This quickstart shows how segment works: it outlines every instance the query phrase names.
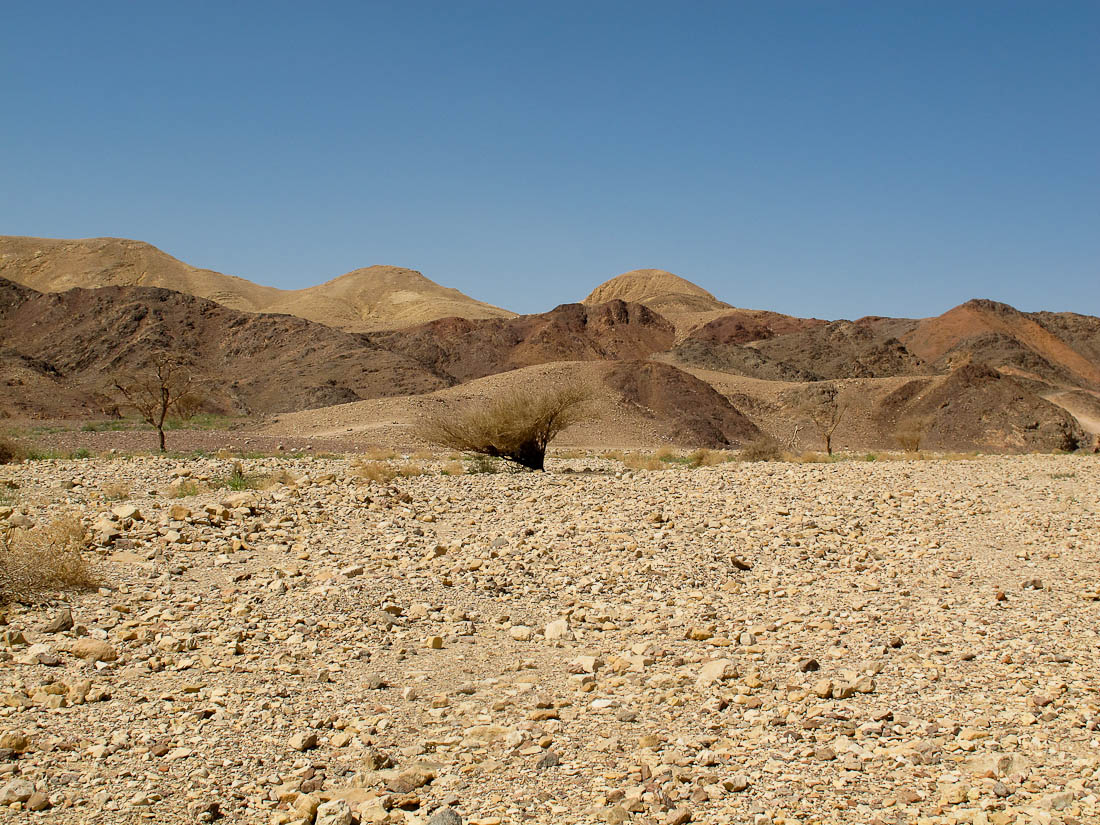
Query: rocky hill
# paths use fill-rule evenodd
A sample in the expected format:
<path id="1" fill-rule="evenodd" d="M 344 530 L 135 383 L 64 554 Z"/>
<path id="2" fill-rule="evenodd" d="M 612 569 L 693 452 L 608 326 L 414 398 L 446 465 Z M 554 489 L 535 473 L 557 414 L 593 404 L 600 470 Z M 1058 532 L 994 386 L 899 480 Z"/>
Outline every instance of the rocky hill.
<path id="1" fill-rule="evenodd" d="M 457 290 L 441 286 L 414 270 L 391 266 L 374 266 L 358 269 L 316 286 L 295 290 L 282 290 L 206 269 L 197 269 L 144 242 L 113 238 L 70 240 L 0 236 L 0 276 L 43 292 L 59 292 L 76 287 L 131 286 L 161 287 L 208 299 L 237 310 L 289 314 L 348 331 L 366 331 L 410 326 L 445 317 L 488 318 L 509 318 L 515 314 L 473 299 Z"/>
<path id="2" fill-rule="evenodd" d="M 147 367 L 151 353 L 162 349 L 183 356 L 203 382 L 206 409 L 228 413 L 267 413 L 323 406 L 365 398 L 428 392 L 448 384 L 409 358 L 379 348 L 362 337 L 292 316 L 244 313 L 198 297 L 157 288 L 119 286 L 46 294 L 0 279 L 0 363 L 4 367 L 0 388 L 0 416 L 69 417 L 101 417 L 112 408 L 110 385 L 121 376 Z"/>
<path id="3" fill-rule="evenodd" d="M 507 319 L 476 320 L 449 318 L 404 330 L 372 334 L 369 339 L 377 345 L 413 359 L 435 374 L 457 381 L 464 381 L 518 368 L 556 361 L 617 360 L 644 359 L 671 346 L 674 333 L 672 324 L 643 305 L 626 303 L 618 299 L 595 305 L 575 304 L 561 305 L 550 312 Z"/>

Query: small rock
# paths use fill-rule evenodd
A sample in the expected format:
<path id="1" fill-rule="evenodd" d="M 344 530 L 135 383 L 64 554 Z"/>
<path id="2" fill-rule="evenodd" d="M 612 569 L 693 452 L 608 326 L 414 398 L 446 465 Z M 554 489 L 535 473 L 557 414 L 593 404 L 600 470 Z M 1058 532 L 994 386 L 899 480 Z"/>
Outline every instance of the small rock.
<path id="1" fill-rule="evenodd" d="M 449 807 L 436 810 L 428 820 L 427 825 L 462 825 L 462 821 L 461 816 Z"/>
<path id="2" fill-rule="evenodd" d="M 316 748 L 318 743 L 318 738 L 316 734 L 312 732 L 302 732 L 296 734 L 291 737 L 288 744 L 293 749 L 297 751 L 304 752 Z"/>
<path id="3" fill-rule="evenodd" d="M 732 792 L 738 793 L 746 791 L 750 785 L 748 777 L 743 774 L 737 774 L 728 781 L 727 785 L 727 789 Z"/>
<path id="4" fill-rule="evenodd" d="M 721 658 L 707 662 L 700 670 L 697 681 L 697 685 L 701 687 L 720 681 L 731 678 L 736 675 L 736 670 L 731 659 Z"/>
<path id="5" fill-rule="evenodd" d="M 560 763 L 560 758 L 554 751 L 547 751 L 537 762 L 536 767 L 540 769 L 545 769 L 558 766 Z"/>
<path id="6" fill-rule="evenodd" d="M 191 815 L 199 822 L 205 823 L 212 822 L 222 817 L 219 803 L 215 801 L 204 801 L 192 805 L 190 809 Z"/>
<path id="7" fill-rule="evenodd" d="M 44 626 L 43 631 L 49 633 L 56 633 L 68 631 L 74 626 L 71 610 L 67 607 L 59 611 L 51 621 Z"/>
<path id="8" fill-rule="evenodd" d="M 560 619 L 547 624 L 544 629 L 544 637 L 548 640 L 558 640 L 569 639 L 572 635 L 569 630 L 568 619 Z"/>
<path id="9" fill-rule="evenodd" d="M 513 640 L 520 641 L 529 641 L 532 636 L 532 631 L 530 627 L 523 625 L 514 625 L 509 630 L 509 634 Z"/>

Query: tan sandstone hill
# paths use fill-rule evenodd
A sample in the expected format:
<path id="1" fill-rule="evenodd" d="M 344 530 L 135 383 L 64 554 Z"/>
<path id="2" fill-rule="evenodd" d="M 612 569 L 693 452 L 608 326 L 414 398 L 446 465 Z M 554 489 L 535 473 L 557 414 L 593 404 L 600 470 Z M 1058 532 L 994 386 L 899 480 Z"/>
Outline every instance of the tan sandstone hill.
<path id="1" fill-rule="evenodd" d="M 282 290 L 206 269 L 195 268 L 146 243 L 134 240 L 107 238 L 72 240 L 0 236 L 0 276 L 42 292 L 59 292 L 76 287 L 145 286 L 165 288 L 208 299 L 240 311 L 290 314 L 347 331 L 360 332 L 407 327 L 446 317 L 478 318 L 512 318 L 515 314 L 473 299 L 457 290 L 441 286 L 414 270 L 390 266 L 374 266 L 358 269 L 317 286 L 296 290 Z"/>
<path id="2" fill-rule="evenodd" d="M 641 304 L 662 315 L 675 325 L 678 333 L 682 333 L 713 320 L 733 309 L 730 305 L 719 300 L 709 292 L 685 279 L 665 270 L 655 269 L 639 269 L 622 274 L 598 286 L 582 302 L 591 306 L 615 300 Z"/>

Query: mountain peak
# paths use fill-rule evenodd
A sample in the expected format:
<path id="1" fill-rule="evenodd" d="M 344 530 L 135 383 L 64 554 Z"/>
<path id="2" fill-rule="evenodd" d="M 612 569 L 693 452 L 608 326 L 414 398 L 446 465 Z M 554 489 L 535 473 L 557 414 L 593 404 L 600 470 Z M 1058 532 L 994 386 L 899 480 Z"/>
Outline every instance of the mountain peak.
<path id="1" fill-rule="evenodd" d="M 667 304 L 669 300 L 677 297 L 691 299 L 692 303 L 706 302 L 710 303 L 709 309 L 729 308 L 703 288 L 681 277 L 662 269 L 637 269 L 622 274 L 605 282 L 594 289 L 583 301 L 587 304 L 602 303 L 616 299 L 637 303 L 658 302 Z"/>

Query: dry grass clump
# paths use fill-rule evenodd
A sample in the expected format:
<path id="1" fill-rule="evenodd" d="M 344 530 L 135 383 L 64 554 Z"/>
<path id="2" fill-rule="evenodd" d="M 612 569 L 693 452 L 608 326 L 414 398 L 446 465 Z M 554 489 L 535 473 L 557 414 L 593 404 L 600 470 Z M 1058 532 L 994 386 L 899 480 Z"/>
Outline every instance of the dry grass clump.
<path id="1" fill-rule="evenodd" d="M 372 484 L 387 484 L 397 477 L 406 478 L 429 474 L 430 470 L 415 462 L 395 463 L 391 461 L 372 460 L 365 457 L 360 457 L 353 460 L 349 469 L 349 474 L 353 477 Z"/>
<path id="2" fill-rule="evenodd" d="M 351 463 L 350 473 L 353 477 L 369 483 L 380 484 L 389 483 L 396 475 L 396 471 L 388 462 L 358 458 Z"/>
<path id="3" fill-rule="evenodd" d="M 8 464 L 17 462 L 21 460 L 25 457 L 25 453 L 21 446 L 9 439 L 5 438 L 0 438 L 0 464 Z"/>
<path id="4" fill-rule="evenodd" d="M 563 460 L 580 459 L 586 457 L 586 453 L 584 450 L 576 449 L 569 449 L 559 452 L 555 452 L 554 457 Z"/>
<path id="5" fill-rule="evenodd" d="M 452 460 L 445 463 L 441 471 L 442 474 L 448 476 L 456 476 L 465 474 L 465 468 L 460 461 Z"/>
<path id="6" fill-rule="evenodd" d="M 692 467 L 699 467 L 714 466 L 729 461 L 730 457 L 727 453 L 703 448 L 694 451 L 688 455 L 686 463 Z"/>
<path id="7" fill-rule="evenodd" d="M 372 447 L 364 451 L 362 458 L 365 461 L 387 461 L 397 458 L 397 454 L 393 449 Z"/>
<path id="8" fill-rule="evenodd" d="M 638 452 L 608 451 L 599 456 L 606 460 L 620 461 L 626 468 L 638 471 L 657 471 L 685 467 L 694 468 L 718 465 L 730 460 L 730 456 L 725 452 L 701 448 L 686 454 L 679 454 L 670 447 L 664 446 L 651 453 Z"/>
<path id="9" fill-rule="evenodd" d="M 739 454 L 739 458 L 743 461 L 779 461 L 784 459 L 784 452 L 779 442 L 770 436 L 764 435 L 745 445 Z"/>
<path id="10" fill-rule="evenodd" d="M 18 492 L 19 486 L 17 482 L 6 479 L 0 481 L 0 505 L 11 505 L 17 502 L 19 497 Z"/>
<path id="11" fill-rule="evenodd" d="M 671 465 L 660 460 L 655 454 L 639 453 L 627 453 L 622 455 L 622 462 L 626 468 L 638 471 L 654 471 L 668 469 Z"/>
<path id="12" fill-rule="evenodd" d="M 110 501 L 124 501 L 130 498 L 131 493 L 128 486 L 120 482 L 113 482 L 104 486 L 102 493 L 104 499 Z"/>
<path id="13" fill-rule="evenodd" d="M 202 490 L 201 486 L 196 482 L 191 480 L 182 480 L 171 487 L 168 494 L 173 498 L 182 498 L 191 497 L 199 494 Z"/>
<path id="14" fill-rule="evenodd" d="M 281 468 L 267 476 L 267 487 L 278 485 L 291 486 L 297 482 L 297 478 L 290 471 L 285 468 Z"/>
<path id="15" fill-rule="evenodd" d="M 51 591 L 93 589 L 97 583 L 82 552 L 87 548 L 84 529 L 78 516 L 73 513 L 53 519 L 49 524 L 36 527 L 30 530 L 16 530 L 0 538 L 0 602 L 17 601 L 30 601 L 40 594 Z"/>

